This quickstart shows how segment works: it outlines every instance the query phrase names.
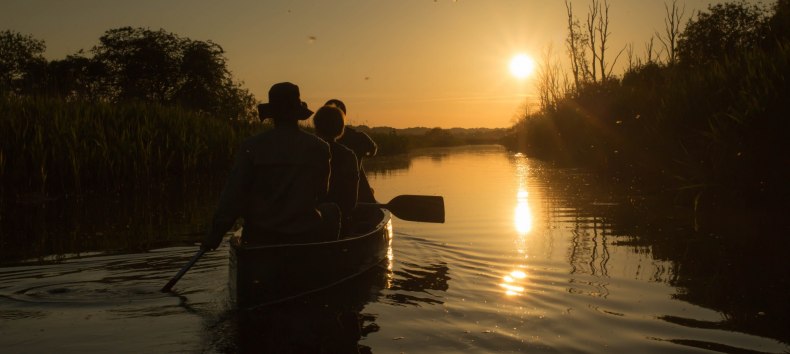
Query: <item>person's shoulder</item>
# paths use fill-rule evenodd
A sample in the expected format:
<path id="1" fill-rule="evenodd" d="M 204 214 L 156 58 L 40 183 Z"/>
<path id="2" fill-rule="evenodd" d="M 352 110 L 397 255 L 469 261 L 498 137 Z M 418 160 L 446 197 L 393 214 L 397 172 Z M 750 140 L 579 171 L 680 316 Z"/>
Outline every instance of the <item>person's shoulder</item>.
<path id="1" fill-rule="evenodd" d="M 344 154 L 348 155 L 352 155 L 356 157 L 355 153 L 353 150 L 346 146 L 338 143 L 338 147 L 342 150 Z"/>
<path id="2" fill-rule="evenodd" d="M 344 145 L 336 142 L 331 144 L 332 152 L 333 156 L 338 155 L 342 156 L 343 159 L 348 160 L 353 160 L 356 164 L 357 158 L 356 153 L 351 149 Z"/>
<path id="3" fill-rule="evenodd" d="M 330 145 L 326 142 L 315 135 L 305 131 L 300 130 L 296 135 L 292 137 L 294 143 L 298 146 L 300 150 L 307 152 L 309 151 L 310 154 L 317 154 L 322 155 L 328 158 L 331 156 Z"/>
<path id="4" fill-rule="evenodd" d="M 346 154 L 350 153 L 354 154 L 354 150 L 350 148 L 339 142 L 335 141 L 329 143 L 333 151 L 337 150 L 340 153 Z"/>
<path id="5" fill-rule="evenodd" d="M 306 131 L 300 130 L 298 134 L 298 138 L 301 143 L 324 147 L 329 148 L 329 144 L 317 136 Z"/>
<path id="6" fill-rule="evenodd" d="M 328 154 L 329 148 L 328 144 L 316 136 L 300 129 L 291 131 L 272 129 L 257 134 L 244 140 L 241 145 L 244 149 L 252 151 L 273 151 L 278 150 L 277 146 L 282 147 L 288 146 L 302 150 L 320 150 Z"/>
<path id="7" fill-rule="evenodd" d="M 243 143 L 252 143 L 264 141 L 271 139 L 271 137 L 277 133 L 275 129 L 269 129 L 264 131 L 263 131 L 249 137 L 243 140 Z"/>

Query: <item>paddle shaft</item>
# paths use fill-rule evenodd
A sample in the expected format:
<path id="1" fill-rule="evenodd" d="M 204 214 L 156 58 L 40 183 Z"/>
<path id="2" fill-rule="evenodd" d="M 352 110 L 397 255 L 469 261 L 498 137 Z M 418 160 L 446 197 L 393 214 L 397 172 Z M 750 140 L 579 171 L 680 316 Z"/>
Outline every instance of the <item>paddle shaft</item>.
<path id="1" fill-rule="evenodd" d="M 180 279 L 197 261 L 197 260 L 207 251 L 201 248 L 190 260 L 187 264 L 183 267 L 179 271 L 161 290 L 161 292 L 169 292 L 172 288 Z"/>

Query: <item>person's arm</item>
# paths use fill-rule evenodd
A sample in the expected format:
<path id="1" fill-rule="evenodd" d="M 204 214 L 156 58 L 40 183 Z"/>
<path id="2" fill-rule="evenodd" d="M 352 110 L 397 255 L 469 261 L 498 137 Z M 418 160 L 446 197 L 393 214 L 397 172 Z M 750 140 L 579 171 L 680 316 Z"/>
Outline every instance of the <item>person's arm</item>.
<path id="1" fill-rule="evenodd" d="M 366 138 L 366 141 L 368 148 L 366 152 L 366 156 L 371 157 L 376 155 L 377 153 L 377 145 L 370 136 L 363 132 L 360 133 Z"/>
<path id="2" fill-rule="evenodd" d="M 214 215 L 212 224 L 201 245 L 201 249 L 208 250 L 216 249 L 220 244 L 225 234 L 234 224 L 241 214 L 242 209 L 245 204 L 244 199 L 247 194 L 252 176 L 252 162 L 249 149 L 242 146 L 236 156 L 235 162 L 221 194 L 218 207 Z"/>

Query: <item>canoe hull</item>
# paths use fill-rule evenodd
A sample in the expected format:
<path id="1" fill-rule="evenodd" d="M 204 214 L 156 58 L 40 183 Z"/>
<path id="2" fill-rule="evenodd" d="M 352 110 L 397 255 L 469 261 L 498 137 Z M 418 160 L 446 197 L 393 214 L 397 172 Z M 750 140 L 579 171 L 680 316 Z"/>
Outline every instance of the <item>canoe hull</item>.
<path id="1" fill-rule="evenodd" d="M 229 285 L 230 299 L 236 308 L 247 309 L 285 301 L 327 288 L 363 273 L 387 258 L 390 251 L 392 236 L 391 215 L 387 210 L 382 210 L 379 217 L 371 221 L 367 232 L 337 241 L 305 244 L 245 246 L 237 239 L 230 243 Z"/>

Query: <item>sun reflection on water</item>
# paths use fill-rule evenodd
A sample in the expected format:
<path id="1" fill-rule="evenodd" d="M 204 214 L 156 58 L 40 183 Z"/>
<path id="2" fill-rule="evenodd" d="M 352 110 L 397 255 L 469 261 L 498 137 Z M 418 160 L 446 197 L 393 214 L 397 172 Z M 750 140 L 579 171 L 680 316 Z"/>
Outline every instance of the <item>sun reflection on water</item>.
<path id="1" fill-rule="evenodd" d="M 521 235 L 525 235 L 531 231 L 533 224 L 533 220 L 532 213 L 529 206 L 527 198 L 528 194 L 525 190 L 519 189 L 517 196 L 517 202 L 515 210 L 515 216 L 514 218 L 516 231 Z"/>
<path id="2" fill-rule="evenodd" d="M 519 255 L 523 255 L 524 259 L 528 258 L 526 246 L 526 236 L 532 231 L 533 225 L 533 214 L 528 201 L 527 181 L 528 167 L 526 157 L 518 153 L 515 157 L 516 176 L 518 185 L 516 196 L 516 204 L 514 212 L 514 222 L 515 230 L 518 235 L 516 240 L 517 250 Z M 498 285 L 505 289 L 506 296 L 521 296 L 525 291 L 525 287 L 527 279 L 527 274 L 523 270 L 526 266 L 520 265 L 515 269 L 503 277 L 503 282 Z"/>
<path id="3" fill-rule="evenodd" d="M 392 222 L 393 221 L 389 220 L 386 226 L 386 230 L 388 234 L 388 245 L 386 257 L 386 269 L 387 267 L 386 278 L 387 276 L 385 288 L 390 289 L 394 280 L 393 270 L 394 258 L 394 254 L 392 246 L 392 240 L 394 235 L 393 230 Z"/>
<path id="4" fill-rule="evenodd" d="M 505 289 L 505 294 L 508 296 L 517 296 L 522 295 L 525 291 L 524 285 L 526 281 L 527 275 L 524 271 L 519 270 L 515 270 L 506 275 L 503 277 L 503 281 L 499 286 Z"/>

